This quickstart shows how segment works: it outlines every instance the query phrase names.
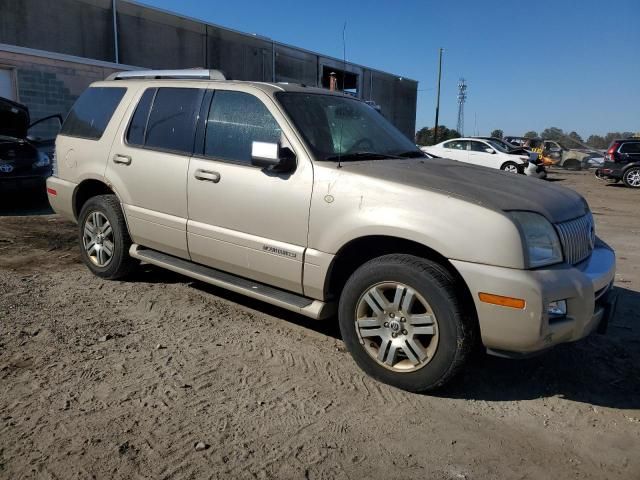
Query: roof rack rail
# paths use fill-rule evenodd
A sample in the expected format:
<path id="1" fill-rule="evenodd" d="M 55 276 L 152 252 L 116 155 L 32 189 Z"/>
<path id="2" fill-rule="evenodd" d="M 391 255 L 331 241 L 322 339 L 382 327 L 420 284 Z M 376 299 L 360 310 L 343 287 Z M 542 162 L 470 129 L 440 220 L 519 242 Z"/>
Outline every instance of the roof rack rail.
<path id="1" fill-rule="evenodd" d="M 221 71 L 212 69 L 183 69 L 179 70 L 149 70 L 129 71 L 117 72 L 112 74 L 107 77 L 107 81 L 134 79 L 176 79 L 195 80 L 199 79 L 210 80 L 226 80 L 225 76 Z"/>

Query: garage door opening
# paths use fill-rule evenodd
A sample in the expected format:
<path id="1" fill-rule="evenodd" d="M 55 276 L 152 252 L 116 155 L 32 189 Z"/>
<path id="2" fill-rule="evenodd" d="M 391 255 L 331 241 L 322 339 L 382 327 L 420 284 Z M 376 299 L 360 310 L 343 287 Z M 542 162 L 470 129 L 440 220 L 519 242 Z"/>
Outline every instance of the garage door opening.
<path id="1" fill-rule="evenodd" d="M 343 91 L 348 94 L 358 97 L 358 79 L 359 75 L 357 74 L 338 69 L 328 66 L 322 66 L 322 87 L 329 89 L 331 85 L 331 73 L 335 74 L 336 80 L 336 90 Z"/>

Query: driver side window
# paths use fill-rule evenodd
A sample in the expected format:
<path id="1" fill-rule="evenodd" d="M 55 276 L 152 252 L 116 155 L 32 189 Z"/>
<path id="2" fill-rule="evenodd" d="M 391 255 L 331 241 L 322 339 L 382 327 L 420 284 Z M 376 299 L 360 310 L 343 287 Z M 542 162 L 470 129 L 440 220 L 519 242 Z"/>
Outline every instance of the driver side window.
<path id="1" fill-rule="evenodd" d="M 262 102 L 251 94 L 235 91 L 219 90 L 215 92 L 206 124 L 205 156 L 217 158 L 251 165 L 251 150 L 253 141 L 272 143 L 280 142 L 282 132 L 277 122 Z"/>
<path id="2" fill-rule="evenodd" d="M 481 142 L 476 141 L 472 141 L 471 143 L 470 141 L 470 150 L 474 152 L 488 153 L 485 150 L 490 148 L 489 146 Z"/>

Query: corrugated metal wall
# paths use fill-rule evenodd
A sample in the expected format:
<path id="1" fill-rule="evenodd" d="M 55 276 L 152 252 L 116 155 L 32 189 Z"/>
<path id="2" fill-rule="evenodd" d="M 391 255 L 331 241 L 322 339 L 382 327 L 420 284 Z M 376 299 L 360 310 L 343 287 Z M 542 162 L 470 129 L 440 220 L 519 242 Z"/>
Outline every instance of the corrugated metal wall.
<path id="1" fill-rule="evenodd" d="M 190 68 L 194 67 L 217 68 L 225 72 L 229 79 L 272 81 L 275 65 L 275 80 L 320 86 L 323 65 L 340 70 L 345 69 L 342 61 L 290 46 L 279 44 L 268 39 L 238 32 L 122 0 L 118 0 L 117 12 L 119 52 L 119 61 L 124 64 L 153 68 Z M 114 61 L 115 56 L 111 0 L 0 0 L 0 43 L 32 48 L 106 61 Z M 383 114 L 401 129 L 409 138 L 414 136 L 417 93 L 417 82 L 347 62 L 346 71 L 359 75 L 358 92 L 361 98 L 381 104 Z"/>

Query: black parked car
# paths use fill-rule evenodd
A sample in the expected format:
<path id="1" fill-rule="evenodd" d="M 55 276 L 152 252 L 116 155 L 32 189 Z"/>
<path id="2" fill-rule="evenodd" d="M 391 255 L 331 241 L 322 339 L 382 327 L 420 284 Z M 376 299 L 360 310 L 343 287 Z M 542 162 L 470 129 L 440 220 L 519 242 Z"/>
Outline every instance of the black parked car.
<path id="1" fill-rule="evenodd" d="M 62 120 L 61 115 L 52 115 L 31 123 L 29 111 L 26 106 L 0 97 L 0 192 L 13 188 L 35 187 L 44 189 L 46 178 L 52 174 L 55 137 L 61 126 Z"/>
<path id="2" fill-rule="evenodd" d="M 596 176 L 616 182 L 622 180 L 625 185 L 632 188 L 640 188 L 640 138 L 630 138 L 626 139 L 614 140 L 609 147 L 605 156 L 605 160 L 602 167 L 596 170 Z"/>

